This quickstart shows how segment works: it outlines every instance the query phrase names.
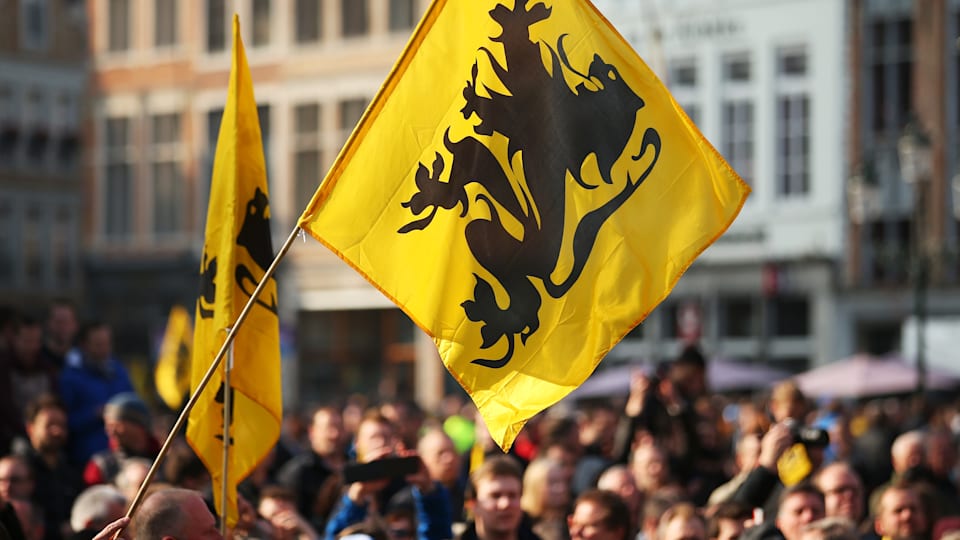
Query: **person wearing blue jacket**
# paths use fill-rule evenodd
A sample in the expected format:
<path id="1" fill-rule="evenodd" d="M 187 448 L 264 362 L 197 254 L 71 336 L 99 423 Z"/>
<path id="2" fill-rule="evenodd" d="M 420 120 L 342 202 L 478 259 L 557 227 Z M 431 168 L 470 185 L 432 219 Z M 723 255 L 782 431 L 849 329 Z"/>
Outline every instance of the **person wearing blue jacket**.
<path id="1" fill-rule="evenodd" d="M 108 441 L 102 416 L 104 405 L 117 394 L 134 391 L 128 372 L 121 362 L 112 355 L 112 332 L 110 326 L 102 322 L 94 322 L 85 326 L 79 335 L 81 356 L 78 365 L 64 367 L 60 375 L 59 386 L 61 398 L 68 413 L 69 442 L 68 455 L 74 464 L 84 465 L 94 453 L 108 449 Z"/>

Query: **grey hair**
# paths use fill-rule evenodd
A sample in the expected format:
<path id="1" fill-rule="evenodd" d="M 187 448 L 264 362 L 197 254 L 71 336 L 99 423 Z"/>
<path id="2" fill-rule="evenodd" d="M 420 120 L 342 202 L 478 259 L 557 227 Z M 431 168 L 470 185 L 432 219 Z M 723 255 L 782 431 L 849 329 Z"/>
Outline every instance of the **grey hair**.
<path id="1" fill-rule="evenodd" d="M 70 526 L 73 531 L 77 532 L 89 527 L 99 529 L 109 523 L 114 517 L 110 510 L 113 505 L 118 504 L 124 507 L 127 503 L 127 499 L 117 488 L 111 485 L 102 484 L 89 487 L 82 492 L 75 500 L 71 510 L 70 519 Z"/>

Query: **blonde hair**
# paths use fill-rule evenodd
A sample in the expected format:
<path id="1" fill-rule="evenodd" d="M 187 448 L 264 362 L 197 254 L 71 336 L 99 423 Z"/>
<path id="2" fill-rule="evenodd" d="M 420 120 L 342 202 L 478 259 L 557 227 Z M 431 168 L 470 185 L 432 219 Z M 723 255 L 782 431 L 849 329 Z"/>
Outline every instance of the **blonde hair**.
<path id="1" fill-rule="evenodd" d="M 522 481 L 523 487 L 520 503 L 522 510 L 535 519 L 543 515 L 545 509 L 548 478 L 551 470 L 563 467 L 558 461 L 548 458 L 537 458 L 528 465 L 524 473 Z"/>

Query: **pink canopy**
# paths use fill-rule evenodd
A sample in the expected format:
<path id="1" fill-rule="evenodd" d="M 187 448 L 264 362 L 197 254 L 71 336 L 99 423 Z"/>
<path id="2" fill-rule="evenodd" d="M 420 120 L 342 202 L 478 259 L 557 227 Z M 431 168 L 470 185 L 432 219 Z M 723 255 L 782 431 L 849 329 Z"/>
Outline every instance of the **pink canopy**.
<path id="1" fill-rule="evenodd" d="M 809 396 L 820 397 L 854 398 L 911 392 L 917 388 L 917 374 L 916 367 L 908 364 L 900 357 L 880 357 L 864 354 L 857 355 L 821 366 L 796 376 L 795 380 L 803 392 Z M 926 389 L 951 389 L 960 382 L 957 377 L 941 370 L 928 367 L 925 383 Z"/>
<path id="2" fill-rule="evenodd" d="M 765 365 L 739 362 L 722 358 L 715 358 L 707 361 L 707 381 L 710 390 L 716 392 L 729 392 L 765 388 L 774 383 L 789 377 L 789 372 Z M 569 398 L 574 400 L 591 398 L 624 396 L 629 393 L 631 374 L 635 369 L 649 373 L 652 368 L 647 364 L 627 364 L 598 370 L 581 386 L 570 394 Z"/>

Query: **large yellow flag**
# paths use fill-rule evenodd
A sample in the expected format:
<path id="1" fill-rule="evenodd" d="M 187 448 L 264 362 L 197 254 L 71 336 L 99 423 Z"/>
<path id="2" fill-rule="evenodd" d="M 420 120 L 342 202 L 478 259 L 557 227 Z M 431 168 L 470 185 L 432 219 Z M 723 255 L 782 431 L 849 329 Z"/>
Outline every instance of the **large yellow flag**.
<path id="1" fill-rule="evenodd" d="M 184 399 L 190 389 L 191 364 L 190 360 L 193 331 L 189 313 L 181 306 L 177 305 L 172 308 L 168 320 L 154 374 L 155 385 L 157 392 L 166 405 L 173 410 L 178 410 L 184 403 Z"/>
<path id="2" fill-rule="evenodd" d="M 211 186 L 201 272 L 201 286 L 196 308 L 196 324 L 192 370 L 192 388 L 196 388 L 224 342 L 229 327 L 234 323 L 272 261 L 266 169 L 251 78 L 239 32 L 239 22 L 235 15 L 233 26 L 233 57 L 227 97 L 217 142 Z M 233 345 L 234 364 L 231 372 L 232 408 L 229 461 L 226 470 L 228 485 L 228 504 L 224 513 L 220 494 L 223 475 L 223 420 L 225 393 L 223 374 L 224 361 L 190 414 L 187 432 L 188 441 L 212 475 L 216 505 L 231 527 L 237 522 L 236 486 L 266 455 L 278 439 L 282 414 L 279 341 L 276 281 L 271 278 L 238 332 Z"/>
<path id="3" fill-rule="evenodd" d="M 606 353 L 664 299 L 691 262 L 730 226 L 750 191 L 689 120 L 660 81 L 587 0 L 435 0 L 403 54 L 300 219 L 300 226 L 324 243 L 393 300 L 434 339 L 446 367 L 471 395 L 495 440 L 506 450 L 528 418 L 562 398 L 586 379 Z"/>

